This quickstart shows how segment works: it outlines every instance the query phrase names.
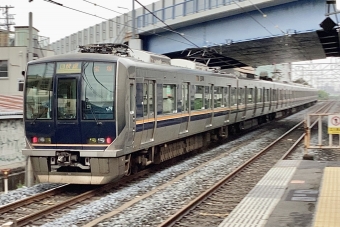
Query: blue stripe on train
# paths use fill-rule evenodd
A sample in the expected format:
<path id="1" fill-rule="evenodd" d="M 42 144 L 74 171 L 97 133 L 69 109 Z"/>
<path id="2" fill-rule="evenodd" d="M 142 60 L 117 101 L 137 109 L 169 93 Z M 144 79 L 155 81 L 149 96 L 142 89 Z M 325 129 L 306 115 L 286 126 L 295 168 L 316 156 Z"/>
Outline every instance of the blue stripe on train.
<path id="1" fill-rule="evenodd" d="M 219 112 L 215 112 L 214 114 L 214 117 L 223 116 L 223 115 L 227 115 L 228 111 L 223 111 Z"/>
<path id="2" fill-rule="evenodd" d="M 136 132 L 139 132 L 144 130 L 148 130 L 154 128 L 154 122 L 147 122 L 149 123 L 140 124 L 136 125 Z"/>
<path id="3" fill-rule="evenodd" d="M 167 126 L 179 124 L 184 121 L 181 119 L 183 118 L 176 118 L 174 119 L 170 119 L 161 121 L 157 121 L 157 128 L 165 127 Z"/>
<path id="4" fill-rule="evenodd" d="M 204 114 L 191 116 L 191 121 L 202 120 L 203 119 L 210 118 L 212 115 L 212 113 L 207 113 L 209 114 Z"/>

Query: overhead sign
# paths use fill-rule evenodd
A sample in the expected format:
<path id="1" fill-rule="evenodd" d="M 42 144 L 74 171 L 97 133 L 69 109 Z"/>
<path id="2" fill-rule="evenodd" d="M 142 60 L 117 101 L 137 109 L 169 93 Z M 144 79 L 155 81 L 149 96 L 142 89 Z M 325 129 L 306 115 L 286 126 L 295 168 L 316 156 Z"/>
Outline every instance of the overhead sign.
<path id="1" fill-rule="evenodd" d="M 340 115 L 329 115 L 328 118 L 328 134 L 340 134 Z"/>

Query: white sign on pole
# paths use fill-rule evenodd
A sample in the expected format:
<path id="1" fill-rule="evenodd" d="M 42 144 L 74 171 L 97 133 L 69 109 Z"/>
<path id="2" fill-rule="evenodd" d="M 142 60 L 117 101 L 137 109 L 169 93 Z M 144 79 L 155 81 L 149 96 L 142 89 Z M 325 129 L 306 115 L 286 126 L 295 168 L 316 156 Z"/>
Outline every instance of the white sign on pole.
<path id="1" fill-rule="evenodd" d="M 329 115 L 328 118 L 328 134 L 340 134 L 340 114 L 338 115 Z"/>

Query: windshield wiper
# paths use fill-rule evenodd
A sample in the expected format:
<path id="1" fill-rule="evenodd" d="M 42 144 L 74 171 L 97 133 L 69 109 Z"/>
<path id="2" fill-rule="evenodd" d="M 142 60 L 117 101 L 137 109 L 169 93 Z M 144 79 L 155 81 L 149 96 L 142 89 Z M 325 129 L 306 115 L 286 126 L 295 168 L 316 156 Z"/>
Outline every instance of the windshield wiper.
<path id="1" fill-rule="evenodd" d="M 102 122 L 98 121 L 92 109 L 92 105 L 90 102 L 89 108 L 91 112 L 91 113 L 95 120 L 97 124 L 98 125 L 102 125 Z M 86 104 L 85 104 L 87 108 L 88 98 L 86 98 Z"/>

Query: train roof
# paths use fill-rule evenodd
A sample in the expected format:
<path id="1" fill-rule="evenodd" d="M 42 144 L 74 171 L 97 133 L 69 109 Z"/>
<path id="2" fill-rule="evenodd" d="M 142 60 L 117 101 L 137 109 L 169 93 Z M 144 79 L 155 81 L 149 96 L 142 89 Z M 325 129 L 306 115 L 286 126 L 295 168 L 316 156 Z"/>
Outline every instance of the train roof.
<path id="1" fill-rule="evenodd" d="M 55 61 L 70 61 L 75 60 L 73 61 L 85 60 L 90 61 L 97 60 L 110 61 L 110 60 L 114 61 L 118 59 L 120 57 L 119 56 L 108 54 L 88 53 L 72 53 L 70 54 L 66 54 L 58 55 L 47 57 L 42 58 L 32 61 L 31 61 L 27 64 L 32 64 L 39 63 Z"/>

